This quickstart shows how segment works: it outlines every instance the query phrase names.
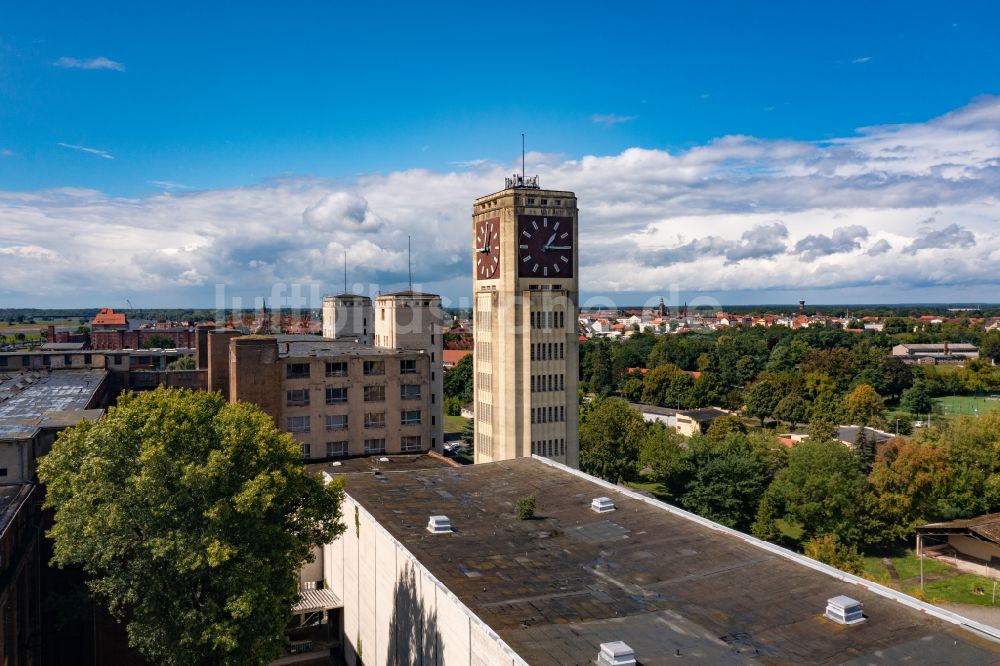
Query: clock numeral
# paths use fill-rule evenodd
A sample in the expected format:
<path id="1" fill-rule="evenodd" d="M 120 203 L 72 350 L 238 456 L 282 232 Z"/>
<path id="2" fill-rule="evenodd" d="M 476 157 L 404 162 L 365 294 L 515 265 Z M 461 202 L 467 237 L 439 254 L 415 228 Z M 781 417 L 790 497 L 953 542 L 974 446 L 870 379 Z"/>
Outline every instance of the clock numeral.
<path id="1" fill-rule="evenodd" d="M 548 275 L 548 267 L 544 267 L 543 270 L 543 274 L 546 278 Z"/>
<path id="2" fill-rule="evenodd" d="M 532 237 L 530 233 L 528 231 L 524 230 L 523 229 L 522 233 L 524 236 L 530 239 Z"/>
<path id="3" fill-rule="evenodd" d="M 559 225 L 560 224 L 558 221 L 554 223 L 553 231 L 558 231 Z"/>
<path id="4" fill-rule="evenodd" d="M 568 232 L 564 232 L 560 237 L 560 239 L 564 239 L 568 237 Z"/>
<path id="5" fill-rule="evenodd" d="M 539 229 L 538 225 L 537 220 L 533 220 L 532 223 L 533 226 L 535 230 L 537 230 Z"/>
<path id="6" fill-rule="evenodd" d="M 522 260 L 524 264 L 525 263 L 528 263 L 533 258 L 529 255 Z"/>
<path id="7" fill-rule="evenodd" d="M 547 218 L 543 218 L 543 226 L 547 228 L 548 225 Z"/>
<path id="8" fill-rule="evenodd" d="M 564 263 L 568 263 L 569 261 L 568 257 L 562 256 L 560 258 Z"/>
<path id="9" fill-rule="evenodd" d="M 533 265 L 532 272 L 535 273 L 536 273 L 538 269 L 539 265 L 537 263 Z"/>
<path id="10" fill-rule="evenodd" d="M 523 245 L 519 245 L 519 249 L 528 249 L 529 246 L 525 244 L 521 244 Z"/>
<path id="11" fill-rule="evenodd" d="M 558 264 L 554 264 L 553 266 L 554 270 L 558 273 L 560 272 L 560 268 Z"/>

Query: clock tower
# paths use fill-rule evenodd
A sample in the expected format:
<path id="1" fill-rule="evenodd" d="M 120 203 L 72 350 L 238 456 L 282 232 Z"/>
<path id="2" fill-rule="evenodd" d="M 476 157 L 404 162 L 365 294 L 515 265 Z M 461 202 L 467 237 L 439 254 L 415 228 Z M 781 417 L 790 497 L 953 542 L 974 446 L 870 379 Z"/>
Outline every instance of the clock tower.
<path id="1" fill-rule="evenodd" d="M 475 200 L 472 217 L 475 361 L 474 374 L 475 462 L 488 462 L 538 454 L 578 468 L 579 460 L 578 425 L 578 215 L 576 195 L 572 192 L 540 189 L 537 177 L 514 176 L 506 179 L 505 189 Z"/>

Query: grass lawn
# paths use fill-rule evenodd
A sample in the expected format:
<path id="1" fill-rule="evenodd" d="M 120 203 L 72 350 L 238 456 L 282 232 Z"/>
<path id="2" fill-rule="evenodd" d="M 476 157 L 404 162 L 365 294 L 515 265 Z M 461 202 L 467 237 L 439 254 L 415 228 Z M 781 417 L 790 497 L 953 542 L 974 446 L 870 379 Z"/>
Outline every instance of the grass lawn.
<path id="1" fill-rule="evenodd" d="M 947 416 L 956 415 L 971 415 L 982 414 L 988 411 L 1000 409 L 1000 399 L 992 399 L 982 396 L 959 396 L 945 396 L 933 399 L 935 415 L 940 414 Z"/>
<path id="2" fill-rule="evenodd" d="M 466 426 L 470 419 L 460 416 L 456 416 L 444 415 L 444 432 L 449 433 L 460 433 L 464 432 Z"/>
<path id="3" fill-rule="evenodd" d="M 991 606 L 994 580 L 959 572 L 946 564 L 929 558 L 924 558 L 924 592 L 922 597 L 932 603 L 951 602 Z M 888 557 L 898 574 L 898 578 L 893 576 L 879 556 L 868 556 L 864 558 L 865 571 L 869 577 L 876 581 L 920 598 L 920 564 L 911 548 Z"/>
<path id="4" fill-rule="evenodd" d="M 653 481 L 628 481 L 625 485 L 631 488 L 648 492 L 655 496 L 658 499 L 669 503 L 671 500 L 666 488 L 661 482 Z"/>

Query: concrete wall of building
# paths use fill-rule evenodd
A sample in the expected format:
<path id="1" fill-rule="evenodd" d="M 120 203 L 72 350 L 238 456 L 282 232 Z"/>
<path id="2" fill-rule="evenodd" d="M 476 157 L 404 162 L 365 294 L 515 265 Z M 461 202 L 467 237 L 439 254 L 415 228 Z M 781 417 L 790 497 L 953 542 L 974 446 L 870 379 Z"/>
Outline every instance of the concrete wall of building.
<path id="1" fill-rule="evenodd" d="M 250 402 L 257 405 L 274 419 L 280 429 L 282 422 L 284 397 L 280 388 L 284 369 L 282 361 L 279 357 L 278 343 L 274 337 L 253 335 L 234 338 L 230 343 L 229 398 L 231 402 Z"/>
<path id="2" fill-rule="evenodd" d="M 422 350 L 428 355 L 430 367 L 430 404 L 432 449 L 443 452 L 443 311 L 440 296 L 410 292 L 401 292 L 396 294 L 388 294 L 377 297 L 375 304 L 375 345 L 389 349 Z"/>
<path id="3" fill-rule="evenodd" d="M 129 386 L 134 391 L 151 390 L 159 386 L 171 388 L 179 388 L 193 390 L 207 390 L 208 382 L 207 368 L 199 370 L 177 370 L 173 371 L 143 370 L 134 370 L 129 373 Z"/>
<path id="4" fill-rule="evenodd" d="M 982 541 L 968 536 L 960 535 L 950 535 L 948 538 L 948 543 L 962 554 L 990 563 L 992 557 L 1000 557 L 1000 545 L 995 543 Z"/>
<path id="5" fill-rule="evenodd" d="M 197 354 L 196 359 L 197 363 L 196 368 L 203 370 L 207 370 L 208 366 L 208 338 L 209 332 L 215 327 L 211 324 L 198 324 L 196 328 L 196 342 Z"/>
<path id="6" fill-rule="evenodd" d="M 231 340 L 242 335 L 238 331 L 227 329 L 211 330 L 208 335 L 208 374 L 207 378 L 208 390 L 213 392 L 218 391 L 228 400 L 229 399 L 230 381 L 229 346 Z"/>
<path id="7" fill-rule="evenodd" d="M 367 345 L 373 345 L 374 321 L 372 302 L 369 297 L 349 294 L 323 297 L 323 305 L 322 333 L 324 338 L 351 340 Z"/>
<path id="8" fill-rule="evenodd" d="M 334 593 L 344 602 L 343 622 L 346 664 L 354 666 L 362 661 L 366 664 L 482 665 L 487 666 L 520 665 L 524 663 L 473 613 L 442 585 L 397 541 L 349 496 L 345 496 L 344 509 L 345 533 L 324 549 L 325 577 Z M 427 538 L 449 539 L 452 535 L 442 534 Z"/>
<path id="9" fill-rule="evenodd" d="M 35 469 L 33 452 L 35 444 L 32 437 L 18 439 L 0 440 L 0 471 L 5 470 L 6 474 L 0 473 L 0 485 L 20 484 L 30 482 L 34 475 Z"/>

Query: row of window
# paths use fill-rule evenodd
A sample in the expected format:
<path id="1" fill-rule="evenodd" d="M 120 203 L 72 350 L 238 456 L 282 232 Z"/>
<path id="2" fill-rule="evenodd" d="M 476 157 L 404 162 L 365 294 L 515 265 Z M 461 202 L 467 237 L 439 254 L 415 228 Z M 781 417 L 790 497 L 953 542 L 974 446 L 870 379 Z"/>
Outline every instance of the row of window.
<path id="1" fill-rule="evenodd" d="M 565 456 L 565 439 L 550 439 L 546 440 L 533 441 L 531 444 L 531 454 L 544 456 L 548 457 L 553 456 Z"/>
<path id="2" fill-rule="evenodd" d="M 565 406 L 547 406 L 545 407 L 535 407 L 531 409 L 531 423 L 565 422 Z"/>
<path id="3" fill-rule="evenodd" d="M 310 377 L 311 363 L 287 363 L 286 368 L 286 379 L 297 379 Z M 344 361 L 325 362 L 325 376 L 330 377 L 348 376 L 348 362 Z M 367 376 L 379 376 L 385 374 L 385 361 L 381 360 L 363 361 L 363 374 Z M 417 374 L 417 359 L 400 359 L 399 364 L 400 374 Z"/>
<path id="4" fill-rule="evenodd" d="M 537 392 L 558 391 L 565 390 L 565 374 L 549 374 L 547 375 L 531 375 L 531 392 Z"/>
<path id="5" fill-rule="evenodd" d="M 530 314 L 530 327 L 533 329 L 549 329 L 556 328 L 560 329 L 565 328 L 565 311 L 532 311 Z"/>
<path id="6" fill-rule="evenodd" d="M 325 442 L 325 455 L 329 458 L 346 457 L 349 452 L 349 442 L 346 440 Z M 402 436 L 400 442 L 400 452 L 418 452 L 422 450 L 421 436 Z M 366 454 L 380 454 L 386 452 L 386 438 L 371 438 L 365 439 L 364 448 Z M 304 443 L 301 446 L 301 457 L 306 458 L 312 458 L 312 444 Z"/>
<path id="7" fill-rule="evenodd" d="M 347 404 L 349 397 L 349 387 L 325 387 L 325 401 L 327 405 Z M 286 406 L 308 406 L 310 402 L 310 389 L 291 389 L 286 392 Z M 365 402 L 385 402 L 385 385 L 369 385 L 363 387 L 363 398 Z M 421 386 L 416 384 L 405 384 L 400 386 L 400 400 L 421 400 Z"/>
<path id="8" fill-rule="evenodd" d="M 286 430 L 290 432 L 305 433 L 311 432 L 311 416 L 288 416 L 286 422 Z M 325 415 L 325 427 L 327 431 L 336 431 L 347 430 L 349 426 L 349 420 L 348 415 Z M 364 427 L 369 429 L 376 428 L 384 428 L 386 424 L 386 412 L 372 412 L 364 414 Z M 422 410 L 401 410 L 400 415 L 400 425 L 420 425 L 422 421 Z M 436 418 L 432 415 L 432 425 L 435 425 Z"/>
<path id="9" fill-rule="evenodd" d="M 530 356 L 531 360 L 561 360 L 565 358 L 565 343 L 534 343 L 530 345 Z"/>

